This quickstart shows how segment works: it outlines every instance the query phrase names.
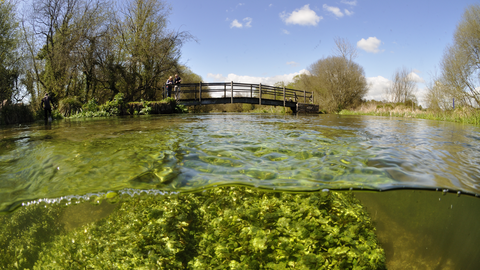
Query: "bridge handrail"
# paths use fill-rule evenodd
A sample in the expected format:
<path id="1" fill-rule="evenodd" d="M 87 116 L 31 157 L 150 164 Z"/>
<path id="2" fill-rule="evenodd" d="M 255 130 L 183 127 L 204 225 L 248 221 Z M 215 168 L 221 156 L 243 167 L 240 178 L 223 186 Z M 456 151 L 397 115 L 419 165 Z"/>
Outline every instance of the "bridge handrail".
<path id="1" fill-rule="evenodd" d="M 181 84 L 181 93 L 194 93 L 194 99 L 202 99 L 202 93 L 216 93 L 223 92 L 222 98 L 226 98 L 228 97 L 232 98 L 232 103 L 234 97 L 238 97 L 239 93 L 247 93 L 253 98 L 255 93 L 255 98 L 259 98 L 260 104 L 263 95 L 267 99 L 272 98 L 276 100 L 283 98 L 285 100 L 290 99 L 294 99 L 295 102 L 299 101 L 307 104 L 307 100 L 313 103 L 313 92 L 283 87 L 252 83 L 228 82 L 213 82 L 209 83 L 201 82 L 198 83 L 187 83 Z M 240 98 L 244 96 L 241 94 Z"/>

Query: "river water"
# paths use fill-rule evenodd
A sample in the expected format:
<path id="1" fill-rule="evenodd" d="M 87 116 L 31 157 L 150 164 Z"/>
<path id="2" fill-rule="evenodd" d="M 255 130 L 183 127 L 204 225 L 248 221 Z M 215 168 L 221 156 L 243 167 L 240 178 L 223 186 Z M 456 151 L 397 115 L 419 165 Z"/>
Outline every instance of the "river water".
<path id="1" fill-rule="evenodd" d="M 240 185 L 278 191 L 298 192 L 353 189 L 376 223 L 378 236 L 387 254 L 389 269 L 473 269 L 480 261 L 480 251 L 474 244 L 480 240 L 478 232 L 480 201 L 476 196 L 480 193 L 480 128 L 452 123 L 413 119 L 362 116 L 318 115 L 209 114 L 187 114 L 123 118 L 71 120 L 56 121 L 48 127 L 40 124 L 0 127 L 0 211 L 7 212 L 19 206 L 40 201 L 55 202 L 89 198 L 112 192 L 131 194 L 146 189 L 149 193 L 168 192 L 192 192 L 223 185 Z M 388 191 L 395 189 L 407 189 L 402 191 Z"/>

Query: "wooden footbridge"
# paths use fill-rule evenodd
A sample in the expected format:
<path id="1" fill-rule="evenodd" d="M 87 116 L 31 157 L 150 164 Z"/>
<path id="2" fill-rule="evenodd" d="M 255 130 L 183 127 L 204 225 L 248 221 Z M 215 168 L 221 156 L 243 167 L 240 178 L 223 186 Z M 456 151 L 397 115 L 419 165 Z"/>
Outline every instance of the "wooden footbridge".
<path id="1" fill-rule="evenodd" d="M 172 96 L 177 96 L 179 104 L 189 106 L 219 104 L 240 103 L 264 105 L 290 107 L 294 113 L 301 112 L 311 112 L 316 113 L 319 109 L 318 105 L 314 105 L 314 97 L 312 92 L 281 87 L 257 84 L 226 82 L 205 83 L 202 82 L 198 83 L 180 84 L 180 90 L 177 88 L 172 89 Z"/>

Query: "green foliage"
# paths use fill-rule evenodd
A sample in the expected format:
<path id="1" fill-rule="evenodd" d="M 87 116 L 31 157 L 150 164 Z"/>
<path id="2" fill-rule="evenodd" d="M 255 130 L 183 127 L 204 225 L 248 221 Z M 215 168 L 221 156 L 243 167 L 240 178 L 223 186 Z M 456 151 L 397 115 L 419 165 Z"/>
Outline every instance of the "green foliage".
<path id="1" fill-rule="evenodd" d="M 98 110 L 98 106 L 97 102 L 93 99 L 92 99 L 87 102 L 88 103 L 83 104 L 82 109 L 83 112 L 97 112 Z"/>
<path id="2" fill-rule="evenodd" d="M 112 101 L 108 101 L 104 104 L 100 106 L 100 111 L 104 111 L 110 114 L 111 115 L 120 115 L 124 110 L 125 103 L 124 100 L 124 94 L 122 93 L 117 93 Z"/>
<path id="3" fill-rule="evenodd" d="M 0 104 L 5 100 L 11 101 L 13 96 L 19 93 L 18 87 L 14 87 L 20 74 L 19 59 L 18 51 L 19 33 L 18 21 L 16 20 L 15 9 L 13 4 L 8 1 L 0 1 Z"/>
<path id="4" fill-rule="evenodd" d="M 59 110 L 60 112 L 63 116 L 68 117 L 81 111 L 82 107 L 82 103 L 79 99 L 78 97 L 68 97 L 61 100 L 60 99 L 59 106 Z"/>
<path id="5" fill-rule="evenodd" d="M 103 110 L 102 110 L 94 112 L 90 111 L 88 111 L 80 112 L 69 117 L 74 118 L 82 118 L 99 117 L 109 117 L 114 115 L 110 113 Z"/>
<path id="6" fill-rule="evenodd" d="M 34 120 L 34 115 L 32 111 L 29 106 L 22 104 L 9 104 L 4 106 L 0 107 L 0 123 L 1 125 L 10 124 L 30 122 Z"/>
<path id="7" fill-rule="evenodd" d="M 216 269 L 224 268 L 243 269 L 385 269 L 385 256 L 375 237 L 375 231 L 367 214 L 352 195 L 326 192 L 303 194 L 271 193 L 236 187 L 224 187 L 193 194 L 183 194 L 167 196 L 140 196 L 123 203 L 118 210 L 105 219 L 74 230 L 68 234 L 57 238 L 51 246 L 46 246 L 33 269 L 83 269 L 87 268 L 104 269 Z"/>
<path id="8" fill-rule="evenodd" d="M 147 115 L 150 114 L 150 113 L 152 109 L 150 106 L 146 105 L 144 105 L 144 107 L 140 110 L 139 114 L 143 115 Z"/>
<path id="9" fill-rule="evenodd" d="M 62 225 L 57 222 L 62 209 L 55 207 L 47 207 L 39 204 L 21 208 L 9 215 L 0 216 L 0 269 L 23 269 L 27 268 L 31 269 L 38 258 L 41 250 L 47 247 L 49 242 L 57 235 L 64 231 Z"/>
<path id="10" fill-rule="evenodd" d="M 480 56 L 479 52 L 480 48 L 480 4 L 476 3 L 471 5 L 466 8 L 461 20 L 457 25 L 455 31 L 453 44 L 447 47 L 444 53 L 443 58 L 440 64 L 441 72 L 441 76 L 428 90 L 426 97 L 429 104 L 445 109 L 445 105 L 441 104 L 449 104 L 454 97 L 458 104 L 463 103 L 462 105 L 473 107 L 478 107 L 480 104 L 480 95 L 478 88 L 480 81 L 479 72 L 480 74 Z"/>
<path id="11" fill-rule="evenodd" d="M 178 113 L 187 113 L 189 112 L 187 107 L 184 105 L 177 104 L 175 107 L 175 112 Z"/>

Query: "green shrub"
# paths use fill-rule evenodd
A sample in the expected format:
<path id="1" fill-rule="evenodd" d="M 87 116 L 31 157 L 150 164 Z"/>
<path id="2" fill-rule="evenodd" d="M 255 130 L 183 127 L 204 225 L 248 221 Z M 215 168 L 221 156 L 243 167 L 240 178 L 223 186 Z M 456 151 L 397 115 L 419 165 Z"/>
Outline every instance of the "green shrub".
<path id="1" fill-rule="evenodd" d="M 78 97 L 74 96 L 75 97 L 68 97 L 61 100 L 60 99 L 59 106 L 59 111 L 63 116 L 68 117 L 81 111 L 82 107 L 82 102 L 79 101 Z"/>
<path id="2" fill-rule="evenodd" d="M 4 125 L 7 124 L 16 124 L 21 123 L 32 122 L 34 119 L 34 114 L 31 109 L 28 105 L 20 104 L 9 104 L 1 107 L 0 108 L 0 124 Z"/>
<path id="3" fill-rule="evenodd" d="M 108 113 L 111 115 L 121 115 L 125 109 L 124 94 L 122 93 L 117 93 L 112 101 L 108 101 L 100 107 L 100 110 Z"/>
<path id="4" fill-rule="evenodd" d="M 83 104 L 82 108 L 83 112 L 96 112 L 98 110 L 98 106 L 97 102 L 93 99 L 92 99 L 87 102 L 88 103 Z"/>

